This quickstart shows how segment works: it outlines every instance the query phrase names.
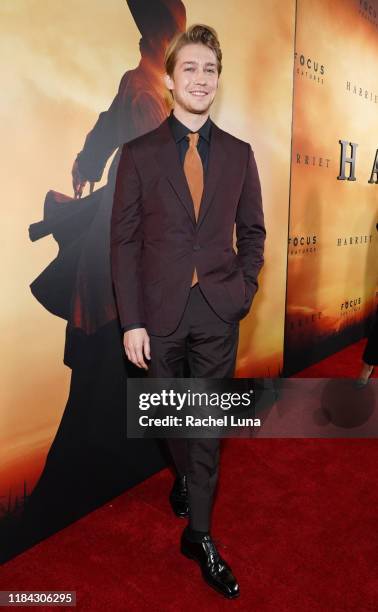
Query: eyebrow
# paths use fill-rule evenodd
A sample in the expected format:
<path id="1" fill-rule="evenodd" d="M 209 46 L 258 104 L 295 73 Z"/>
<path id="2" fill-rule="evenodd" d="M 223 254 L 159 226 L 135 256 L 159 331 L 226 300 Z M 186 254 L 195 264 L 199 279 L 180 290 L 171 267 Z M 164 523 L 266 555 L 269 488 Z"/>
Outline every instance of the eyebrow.
<path id="1" fill-rule="evenodd" d="M 184 60 L 183 65 L 186 64 L 198 64 L 198 62 L 194 61 L 185 61 Z M 212 62 L 205 62 L 205 66 L 216 66 L 216 63 Z"/>

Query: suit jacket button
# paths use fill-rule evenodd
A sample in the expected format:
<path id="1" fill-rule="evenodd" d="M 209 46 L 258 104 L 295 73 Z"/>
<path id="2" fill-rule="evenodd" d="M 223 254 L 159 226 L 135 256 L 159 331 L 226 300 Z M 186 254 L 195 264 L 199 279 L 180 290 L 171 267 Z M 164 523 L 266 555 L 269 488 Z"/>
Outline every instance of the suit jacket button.
<path id="1" fill-rule="evenodd" d="M 197 251 L 201 249 L 200 245 L 194 245 L 193 248 L 194 251 Z"/>

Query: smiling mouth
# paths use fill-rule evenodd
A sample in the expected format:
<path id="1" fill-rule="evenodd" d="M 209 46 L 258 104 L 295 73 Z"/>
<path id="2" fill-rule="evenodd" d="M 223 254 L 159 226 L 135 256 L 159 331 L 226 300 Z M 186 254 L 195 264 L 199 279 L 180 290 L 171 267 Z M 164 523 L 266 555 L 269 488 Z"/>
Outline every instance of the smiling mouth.
<path id="1" fill-rule="evenodd" d="M 195 96 L 198 97 L 203 97 L 207 95 L 207 92 L 199 91 L 191 91 L 190 93 Z"/>

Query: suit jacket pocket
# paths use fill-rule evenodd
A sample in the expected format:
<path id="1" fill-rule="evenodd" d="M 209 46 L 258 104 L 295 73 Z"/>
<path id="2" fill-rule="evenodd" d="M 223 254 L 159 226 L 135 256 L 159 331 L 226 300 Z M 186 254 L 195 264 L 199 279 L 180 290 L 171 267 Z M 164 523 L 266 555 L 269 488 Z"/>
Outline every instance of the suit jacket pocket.
<path id="1" fill-rule="evenodd" d="M 232 303 L 238 311 L 241 311 L 245 305 L 246 295 L 246 286 L 243 273 L 239 267 L 234 270 L 234 275 L 224 285 Z"/>

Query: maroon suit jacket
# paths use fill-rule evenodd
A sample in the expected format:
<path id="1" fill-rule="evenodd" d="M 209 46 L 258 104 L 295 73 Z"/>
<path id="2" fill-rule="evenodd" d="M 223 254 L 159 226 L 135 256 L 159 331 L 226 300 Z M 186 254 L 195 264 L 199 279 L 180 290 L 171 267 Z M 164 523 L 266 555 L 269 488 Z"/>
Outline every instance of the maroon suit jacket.
<path id="1" fill-rule="evenodd" d="M 208 165 L 198 221 L 196 224 L 193 202 L 168 121 L 164 120 L 158 128 L 131 141 L 124 145 L 118 169 L 111 221 L 111 269 L 120 321 L 122 327 L 145 321 L 147 333 L 164 336 L 174 331 L 183 313 L 190 290 L 193 271 L 196 265 L 200 287 L 215 312 L 225 321 L 236 322 L 247 315 L 258 286 L 257 277 L 263 262 L 265 232 L 260 183 L 254 155 L 250 145 L 222 130 L 212 123 Z M 233 225 L 236 224 L 237 254 L 233 247 Z"/>

